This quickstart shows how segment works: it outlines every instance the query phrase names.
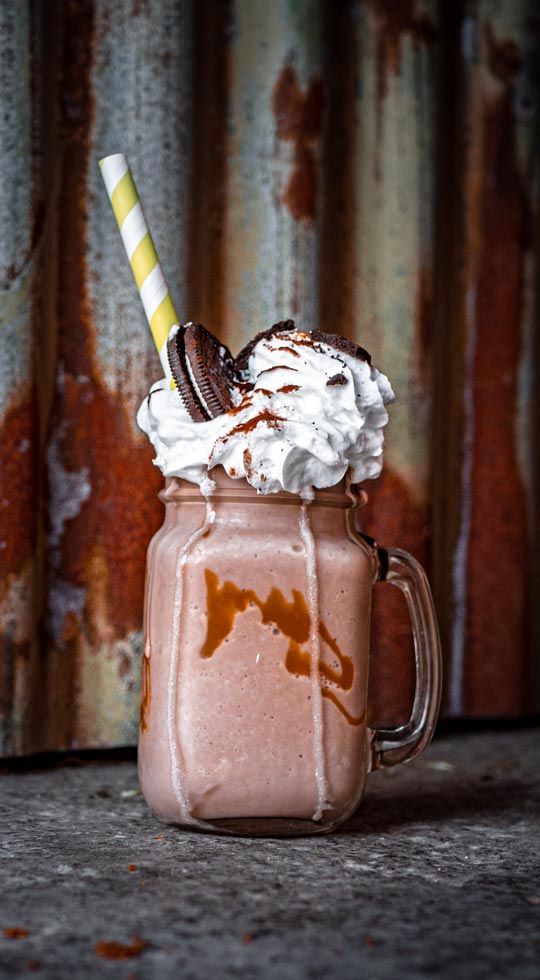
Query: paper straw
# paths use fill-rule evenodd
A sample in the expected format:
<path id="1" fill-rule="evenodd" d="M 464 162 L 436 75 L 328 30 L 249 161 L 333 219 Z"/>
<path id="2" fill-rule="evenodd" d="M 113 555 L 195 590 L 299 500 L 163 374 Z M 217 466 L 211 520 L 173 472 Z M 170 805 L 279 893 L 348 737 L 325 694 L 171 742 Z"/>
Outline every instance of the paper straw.
<path id="1" fill-rule="evenodd" d="M 135 280 L 166 377 L 172 378 L 166 350 L 166 343 L 171 327 L 179 322 L 157 254 L 130 169 L 124 154 L 114 154 L 101 159 L 99 163 L 102 175 L 120 231 Z"/>

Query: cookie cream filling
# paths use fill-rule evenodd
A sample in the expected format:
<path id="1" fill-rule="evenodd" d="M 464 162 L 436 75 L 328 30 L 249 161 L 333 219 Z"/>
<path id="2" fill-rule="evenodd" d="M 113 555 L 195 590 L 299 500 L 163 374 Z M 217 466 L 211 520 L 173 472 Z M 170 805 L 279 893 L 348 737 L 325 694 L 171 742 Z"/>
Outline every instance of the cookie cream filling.
<path id="1" fill-rule="evenodd" d="M 213 468 L 219 465 L 234 479 L 244 478 L 260 493 L 269 494 L 285 490 L 309 499 L 314 489 L 334 486 L 348 471 L 352 482 L 359 483 L 378 476 L 382 470 L 383 429 L 388 419 L 386 405 L 394 396 L 388 379 L 368 362 L 321 341 L 300 330 L 289 330 L 261 339 L 254 347 L 243 375 L 244 383 L 232 391 L 233 408 L 205 422 L 192 421 L 177 393 L 165 378 L 157 382 L 139 408 L 136 421 L 149 438 L 156 452 L 155 463 L 166 477 L 179 477 L 206 487 Z"/>

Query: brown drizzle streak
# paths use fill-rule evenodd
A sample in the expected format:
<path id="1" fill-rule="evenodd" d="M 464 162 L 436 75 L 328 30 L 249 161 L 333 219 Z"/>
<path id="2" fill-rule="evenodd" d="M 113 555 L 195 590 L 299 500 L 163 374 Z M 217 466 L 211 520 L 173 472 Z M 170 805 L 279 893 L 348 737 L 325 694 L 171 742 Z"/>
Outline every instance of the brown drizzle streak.
<path id="1" fill-rule="evenodd" d="M 292 601 L 288 602 L 281 590 L 272 588 L 266 600 L 262 600 L 253 590 L 242 590 L 230 581 L 226 581 L 220 587 L 218 575 L 209 569 L 205 569 L 205 577 L 207 592 L 207 635 L 200 652 L 200 657 L 209 658 L 215 653 L 232 630 L 237 613 L 244 613 L 251 602 L 261 611 L 263 625 L 273 622 L 284 636 L 290 641 L 285 660 L 285 666 L 288 672 L 296 676 L 310 676 L 310 652 L 301 648 L 310 636 L 310 616 L 304 596 L 297 590 L 292 590 Z M 339 661 L 340 669 L 337 670 L 321 661 L 319 667 L 321 680 L 335 684 L 345 691 L 349 691 L 353 685 L 354 669 L 352 659 L 342 653 L 337 643 L 331 636 L 324 623 L 319 622 L 319 634 Z M 358 726 L 364 721 L 364 712 L 358 717 L 352 716 L 338 699 L 334 691 L 322 684 L 322 694 L 331 700 L 351 725 Z"/>
<path id="2" fill-rule="evenodd" d="M 272 428 L 279 428 L 281 422 L 286 421 L 271 413 L 269 410 L 265 409 L 258 414 L 258 415 L 239 424 L 232 429 L 228 434 L 228 438 L 239 433 L 246 434 L 255 429 L 260 422 L 265 422 Z"/>
<path id="3" fill-rule="evenodd" d="M 251 390 L 243 397 L 241 402 L 236 406 L 230 409 L 227 414 L 234 416 L 241 413 L 247 407 L 252 404 L 253 398 L 253 394 Z"/>
<path id="4" fill-rule="evenodd" d="M 284 351 L 294 357 L 300 357 L 300 355 L 297 351 L 292 348 L 285 346 L 281 346 L 274 349 L 277 351 Z M 287 369 L 292 370 L 294 369 L 289 367 L 290 368 Z"/>
<path id="5" fill-rule="evenodd" d="M 277 370 L 295 371 L 299 370 L 291 366 L 283 365 L 273 365 L 272 367 L 265 369 L 259 373 L 258 378 L 262 377 L 264 375 Z"/>
<path id="6" fill-rule="evenodd" d="M 140 715 L 140 728 L 143 733 L 147 730 L 149 716 L 151 697 L 151 684 L 150 659 L 148 655 L 144 652 L 142 659 L 141 692 Z"/>

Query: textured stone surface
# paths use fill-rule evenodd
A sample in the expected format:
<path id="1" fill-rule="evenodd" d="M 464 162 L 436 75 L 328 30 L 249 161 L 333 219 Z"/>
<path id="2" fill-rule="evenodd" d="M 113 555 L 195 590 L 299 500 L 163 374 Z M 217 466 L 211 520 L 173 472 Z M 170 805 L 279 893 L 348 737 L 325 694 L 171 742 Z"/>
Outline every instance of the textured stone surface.
<path id="1" fill-rule="evenodd" d="M 0 810 L 2 821 L 2 885 L 0 901 L 0 977 L 36 976 L 49 980 L 92 976 L 139 980 L 231 978 L 414 980 L 427 977 L 508 978 L 540 980 L 540 776 L 540 729 L 447 736 L 439 738 L 422 757 L 407 766 L 372 776 L 363 806 L 342 832 L 329 837 L 282 840 L 224 839 L 161 826 L 149 812 L 138 790 L 135 764 L 129 762 L 60 767 L 42 771 L 0 774 Z M 121 961 L 97 955 L 96 943 L 124 942 L 135 955 Z M 7 938 L 5 929 L 27 930 L 27 936 Z"/>

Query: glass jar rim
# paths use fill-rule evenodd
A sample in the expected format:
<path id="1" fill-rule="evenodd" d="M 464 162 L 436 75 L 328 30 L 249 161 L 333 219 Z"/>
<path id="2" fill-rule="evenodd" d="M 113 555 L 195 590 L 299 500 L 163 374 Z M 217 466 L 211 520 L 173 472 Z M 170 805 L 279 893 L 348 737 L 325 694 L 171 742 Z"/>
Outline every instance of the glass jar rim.
<path id="1" fill-rule="evenodd" d="M 260 493 L 243 478 L 232 478 L 222 470 L 218 475 L 217 467 L 209 473 L 216 486 L 209 498 L 211 500 L 218 499 L 249 503 L 270 504 L 286 504 L 300 506 L 304 501 L 300 495 L 284 490 L 267 494 Z M 369 495 L 360 487 L 344 477 L 338 484 L 327 488 L 314 488 L 312 501 L 306 501 L 312 506 L 319 505 L 344 508 L 353 506 L 362 507 L 366 505 Z M 160 500 L 165 504 L 181 500 L 202 502 L 205 498 L 197 484 L 178 477 L 165 477 L 165 486 L 158 494 Z"/>

